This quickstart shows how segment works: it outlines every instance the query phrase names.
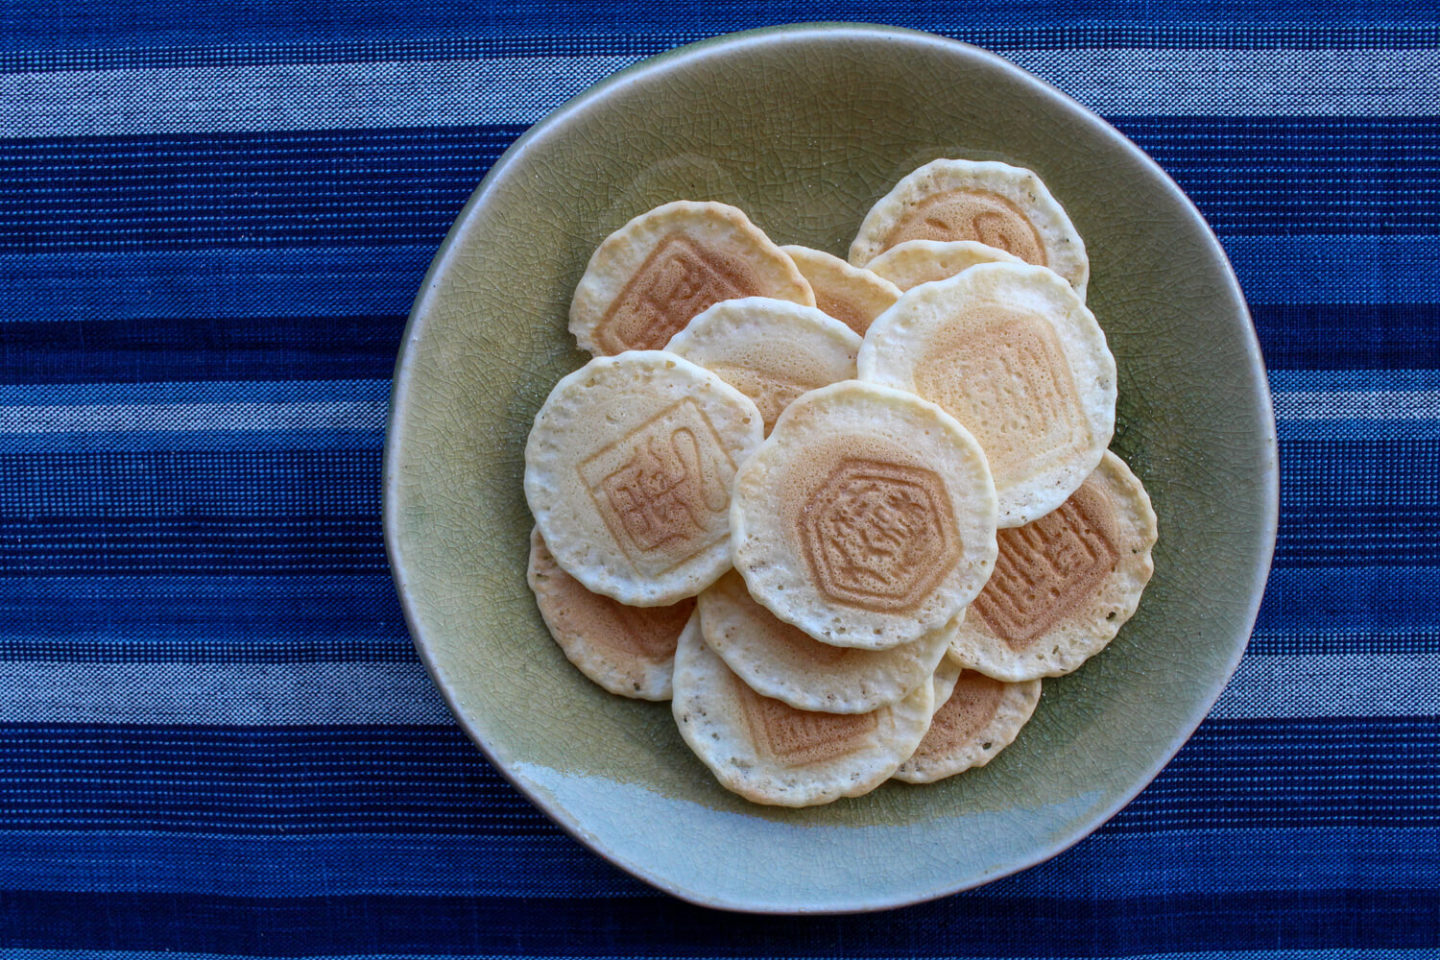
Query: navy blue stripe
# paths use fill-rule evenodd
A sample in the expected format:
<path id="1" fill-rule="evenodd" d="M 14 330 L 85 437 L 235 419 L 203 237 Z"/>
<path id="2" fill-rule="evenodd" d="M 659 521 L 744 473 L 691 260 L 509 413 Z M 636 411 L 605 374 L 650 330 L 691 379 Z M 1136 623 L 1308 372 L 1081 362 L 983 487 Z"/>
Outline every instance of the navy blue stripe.
<path id="1" fill-rule="evenodd" d="M 1160 164 L 1188 194 L 1215 230 L 1230 235 L 1275 235 L 1336 232 L 1352 235 L 1440 231 L 1440 119 L 1139 118 L 1117 117 L 1110 120 Z"/>
<path id="2" fill-rule="evenodd" d="M 534 35 L 535 24 L 494 36 L 458 35 L 441 37 L 378 39 L 332 38 L 321 42 L 255 43 L 235 39 L 230 45 L 170 46 L 110 49 L 85 46 L 57 49 L 0 50 L 0 72 L 57 72 L 62 71 L 465 59 L 496 59 L 541 56 L 649 56 L 723 31 L 667 30 L 665 36 L 569 31 L 559 36 Z M 889 6 L 883 16 L 857 16 L 857 20 L 924 29 L 998 51 L 1104 48 L 1233 49 L 1422 49 L 1440 45 L 1440 29 L 1422 24 L 1333 22 L 1320 27 L 1289 23 L 1170 23 L 1140 20 L 1086 23 L 988 23 L 978 18 L 958 24 L 920 15 L 907 17 L 908 9 Z M 753 19 L 748 26 L 790 21 Z M 812 9 L 812 16 L 823 11 L 823 5 Z"/>
<path id="3" fill-rule="evenodd" d="M 274 379 L 279 373 L 287 380 L 390 379 L 406 317 L 391 315 L 219 318 L 195 317 L 152 317 L 141 320 L 104 315 L 81 317 L 61 324 L 51 321 L 16 321 L 5 324 L 0 341 L 0 384 L 168 381 Z"/>
<path id="4" fill-rule="evenodd" d="M 1251 313 L 1267 365 L 1273 369 L 1440 369 L 1440 304 L 1371 304 L 1297 304 L 1251 305 Z M 1336 330 L 1344 330 L 1344 337 L 1336 336 Z"/>
<path id="5" fill-rule="evenodd" d="M 1279 634 L 1326 630 L 1371 631 L 1412 631 L 1418 636 L 1428 635 L 1440 625 L 1440 567 L 1434 557 L 1415 557 L 1415 566 L 1399 567 L 1354 564 L 1312 568 L 1277 565 L 1272 569 L 1255 627 L 1263 633 Z"/>
<path id="6" fill-rule="evenodd" d="M 746 917 L 692 906 L 658 895 L 617 899 L 504 898 L 368 896 L 260 899 L 172 894 L 100 894 L 15 891 L 0 898 L 0 936 L 9 947 L 185 951 L 262 956 L 464 954 L 509 957 L 686 957 L 1109 956 L 1170 955 L 1187 950 L 1347 949 L 1428 948 L 1440 944 L 1440 902 L 1431 891 L 1401 892 L 1325 888 L 1164 896 L 1145 890 L 1117 899 L 1085 896 L 1084 879 L 1077 879 L 1072 895 L 1040 898 L 1008 894 L 1009 881 L 876 917 Z"/>
<path id="7" fill-rule="evenodd" d="M 768 24 L 810 20 L 871 20 L 942 31 L 1015 29 L 1017 25 L 1063 23 L 1077 19 L 1077 8 L 1060 0 L 1035 0 L 1017 5 L 1006 0 L 981 0 L 965 5 L 962 15 L 946 0 L 928 0 L 897 6 L 885 0 L 815 3 L 792 0 L 766 4 L 763 10 L 742 2 L 686 6 L 682 29 L 677 26 L 675 5 L 654 0 L 627 3 L 598 17 L 584 0 L 537 1 L 476 6 L 460 0 L 429 4 L 421 11 L 398 0 L 364 0 L 333 10 L 321 21 L 303 0 L 278 0 L 240 17 L 222 0 L 195 3 L 190 16 L 178 17 L 164 0 L 127 4 L 125 12 L 96 0 L 18 0 L 9 4 L 0 37 L 0 48 L 9 51 L 67 51 L 111 47 L 221 46 L 226 44 L 409 41 L 443 42 L 443 38 L 632 36 L 670 42 L 694 34 L 713 34 Z M 1278 0 L 1234 0 L 1219 8 L 1206 0 L 1183 0 L 1159 6 L 1140 0 L 1112 2 L 1090 22 L 1127 27 L 1188 26 L 1193 30 L 1215 23 L 1219 29 L 1288 27 L 1298 34 L 1304 27 L 1324 37 L 1337 26 L 1360 19 L 1351 0 L 1314 0 L 1301 7 Z M 1422 0 L 1388 0 L 1366 5 L 1364 19 L 1380 28 L 1419 30 L 1437 24 L 1436 10 Z"/>
<path id="8" fill-rule="evenodd" d="M 31 253 L 96 249 L 120 243 L 164 250 L 204 246 L 438 243 L 468 194 L 522 127 L 466 128 L 184 135 L 149 137 L 12 141 L 0 143 L 0 252 Z M 1209 118 L 1120 118 L 1120 126 L 1172 174 L 1218 231 L 1231 235 L 1280 235 L 1334 232 L 1384 234 L 1440 233 L 1440 121 L 1426 119 L 1305 121 Z"/>
<path id="9" fill-rule="evenodd" d="M 350 660 L 412 662 L 415 657 L 388 571 L 316 579 L 281 570 L 274 576 L 253 575 L 210 578 L 172 578 L 158 575 L 84 579 L 13 575 L 0 581 L 0 660 L 16 661 L 250 663 L 315 662 Z M 1273 572 L 1249 650 L 1253 654 L 1440 653 L 1440 568 L 1361 568 L 1359 574 L 1342 567 L 1314 569 L 1279 567 Z M 63 606 L 65 617 L 53 616 Z"/>
<path id="10" fill-rule="evenodd" d="M 230 519 L 238 530 L 241 522 L 259 517 L 283 517 L 295 523 L 340 519 L 379 521 L 381 462 L 379 450 L 223 454 L 171 453 L 11 454 L 0 456 L 0 499 L 7 521 L 41 520 L 53 525 L 108 516 L 150 522 L 158 532 L 161 520 L 182 526 L 187 520 Z"/>
<path id="11" fill-rule="evenodd" d="M 558 830 L 498 775 L 454 727 L 188 728 L 0 726 L 0 829 L 143 830 L 282 834 L 360 831 L 504 834 Z M 1145 832 L 1209 827 L 1440 826 L 1440 718 L 1208 720 L 1156 780 L 1103 829 L 1107 832 Z M 635 704 L 635 711 L 665 712 L 666 705 Z"/>
<path id="12" fill-rule="evenodd" d="M 387 569 L 379 523 L 380 450 L 371 447 L 353 450 L 50 453 L 31 450 L 0 455 L 0 562 L 34 575 L 136 574 L 299 572 L 310 573 L 382 572 Z M 1430 420 L 1382 422 L 1374 434 L 1357 438 L 1322 421 L 1285 422 L 1281 430 L 1282 510 L 1276 553 L 1277 566 L 1405 566 L 1440 555 L 1440 489 L 1429 479 L 1440 473 L 1440 441 L 1429 434 Z M 1409 588 L 1430 597 L 1440 586 L 1410 583 Z M 1379 468 L 1404 463 L 1403 472 Z"/>
<path id="13" fill-rule="evenodd" d="M 417 659 L 388 573 L 325 579 L 296 576 L 184 579 L 158 577 L 99 579 L 8 578 L 0 582 L 0 661 L 243 663 L 333 662 L 338 661 L 413 662 Z"/>
<path id="14" fill-rule="evenodd" d="M 133 318 L 102 314 L 77 317 L 58 324 L 53 319 L 6 322 L 0 342 L 0 384 L 40 384 L 273 379 L 279 372 L 290 381 L 334 379 L 389 379 L 406 319 L 404 314 L 312 316 L 202 316 Z M 1266 361 L 1270 369 L 1440 369 L 1440 304 L 1256 304 L 1250 307 Z M 1332 334 L 1341 324 L 1348 332 L 1342 340 Z M 416 286 L 425 265 L 415 264 Z M 414 294 L 408 288 L 398 300 Z"/>

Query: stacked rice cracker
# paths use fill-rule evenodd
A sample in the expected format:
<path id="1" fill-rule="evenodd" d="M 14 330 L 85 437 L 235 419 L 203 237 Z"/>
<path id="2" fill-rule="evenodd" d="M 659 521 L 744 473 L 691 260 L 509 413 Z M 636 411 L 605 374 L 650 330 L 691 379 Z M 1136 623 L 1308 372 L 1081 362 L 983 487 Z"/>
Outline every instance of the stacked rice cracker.
<path id="1" fill-rule="evenodd" d="M 586 676 L 617 695 L 671 702 L 680 734 L 722 785 L 757 803 L 806 806 L 864 794 L 891 777 L 922 784 L 983 765 L 1014 740 L 1039 703 L 1041 678 L 1067 674 L 1105 646 L 1134 611 L 1151 573 L 1157 521 L 1141 483 L 1108 448 L 1114 426 L 1117 372 L 1103 333 L 1083 301 L 1089 269 L 1083 244 L 1066 214 L 1033 172 L 999 163 L 936 159 L 902 179 L 865 217 L 846 261 L 816 250 L 777 246 L 738 209 L 718 203 L 674 202 L 644 213 L 607 238 L 593 255 L 573 300 L 569 329 L 596 358 L 558 383 L 536 417 L 526 450 L 525 493 L 536 520 L 528 576 L 543 618 L 566 655 Z"/>

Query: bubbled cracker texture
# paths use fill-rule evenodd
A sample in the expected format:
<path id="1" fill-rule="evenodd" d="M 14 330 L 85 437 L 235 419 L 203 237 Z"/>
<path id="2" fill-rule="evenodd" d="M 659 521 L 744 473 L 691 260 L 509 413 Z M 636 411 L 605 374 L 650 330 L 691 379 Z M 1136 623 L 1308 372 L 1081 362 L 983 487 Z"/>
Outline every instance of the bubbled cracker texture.
<path id="1" fill-rule="evenodd" d="M 707 643 L 745 683 L 760 694 L 783 701 L 797 709 L 860 714 L 899 700 L 932 675 L 949 647 L 958 625 L 954 621 L 914 642 L 879 651 L 834 646 L 817 641 L 795 627 L 780 620 L 753 599 L 739 574 L 731 571 L 700 595 L 703 633 Z"/>
<path id="2" fill-rule="evenodd" d="M 720 302 L 700 313 L 672 338 L 665 348 L 713 372 L 751 398 L 761 412 L 767 436 L 784 407 L 800 395 L 837 381 L 854 379 L 861 337 L 838 321 L 815 308 L 768 298 L 755 297 Z"/>
<path id="3" fill-rule="evenodd" d="M 543 538 L 560 566 L 588 589 L 634 606 L 666 605 L 696 594 L 720 576 L 730 565 L 728 514 L 734 472 L 761 440 L 762 420 L 752 401 L 713 374 L 677 356 L 659 351 L 631 351 L 616 357 L 598 357 L 558 383 L 537 415 L 526 447 L 525 494 Z"/>
<path id="4" fill-rule="evenodd" d="M 794 262 L 811 286 L 819 309 L 844 323 L 856 333 L 862 335 L 877 316 L 894 303 L 901 292 L 891 281 L 877 275 L 869 269 L 857 267 L 840 258 L 824 252 L 797 245 L 786 245 L 781 248 Z"/>
<path id="5" fill-rule="evenodd" d="M 737 474 L 732 509 L 733 560 L 755 598 L 777 616 L 824 643 L 875 650 L 910 642 L 945 625 L 981 590 L 995 557 L 995 493 L 982 452 L 969 434 L 938 407 L 910 394 L 849 380 L 812 392 L 789 406 L 764 444 Z"/>
<path id="6" fill-rule="evenodd" d="M 691 318 L 719 301 L 742 297 L 765 296 L 815 306 L 813 291 L 790 259 L 739 209 L 722 203 L 677 201 L 663 205 L 637 217 L 609 236 L 595 251 L 577 287 L 570 309 L 570 328 L 580 347 L 598 356 L 634 350 L 661 349 Z"/>

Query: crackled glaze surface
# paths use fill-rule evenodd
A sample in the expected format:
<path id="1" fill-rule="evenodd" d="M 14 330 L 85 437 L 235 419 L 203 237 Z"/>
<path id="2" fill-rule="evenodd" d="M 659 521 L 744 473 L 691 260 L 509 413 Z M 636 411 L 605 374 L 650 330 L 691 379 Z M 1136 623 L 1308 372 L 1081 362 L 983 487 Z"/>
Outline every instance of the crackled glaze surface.
<path id="1" fill-rule="evenodd" d="M 440 251 L 416 301 L 399 367 L 385 463 L 386 536 L 408 619 L 422 656 L 467 731 L 522 790 L 593 849 L 661 888 L 700 903 L 752 911 L 803 912 L 876 909 L 929 898 L 988 881 L 1049 857 L 1092 831 L 1148 782 L 1204 716 L 1238 659 L 1252 624 L 1273 543 L 1276 502 L 1273 422 L 1253 330 L 1220 248 L 1190 205 L 1150 161 L 1092 114 L 995 57 L 949 41 L 907 31 L 818 25 L 717 39 L 635 67 L 542 121 L 494 166 Z M 637 213 L 678 197 L 709 197 L 738 205 L 773 239 L 842 254 L 866 211 L 905 173 L 938 156 L 1002 158 L 1035 170 L 1065 206 L 1092 253 L 1090 300 L 1118 360 L 1119 402 L 1115 448 L 1145 482 L 1166 535 L 1154 551 L 1156 572 L 1138 612 L 1101 658 L 1051 684 L 1022 739 L 984 768 L 925 788 L 887 784 L 865 797 L 801 811 L 764 810 L 723 791 L 685 747 L 665 706 L 615 698 L 582 678 L 550 639 L 524 581 L 532 520 L 521 489 L 522 454 L 532 418 L 555 382 L 585 361 L 566 328 L 566 309 L 594 246 Z"/>

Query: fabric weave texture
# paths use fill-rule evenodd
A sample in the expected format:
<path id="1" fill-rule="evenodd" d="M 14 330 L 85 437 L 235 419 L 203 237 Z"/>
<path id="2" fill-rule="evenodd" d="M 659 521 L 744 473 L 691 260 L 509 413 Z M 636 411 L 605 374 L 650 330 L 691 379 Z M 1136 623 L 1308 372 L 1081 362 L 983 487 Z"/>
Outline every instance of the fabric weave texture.
<path id="1" fill-rule="evenodd" d="M 1058 0 L 668 4 L 648 0 L 438 3 L 0 0 L 0 953 L 6 956 L 999 957 L 1367 958 L 1440 956 L 1440 9 L 1428 0 L 1062 3 Z M 468 194 L 507 145 L 554 106 L 629 63 L 688 41 L 770 23 L 825 19 L 889 22 L 979 43 L 1039 75 L 1106 117 L 1162 165 L 1196 203 L 1226 247 L 1250 302 L 1274 392 L 1283 473 L 1275 566 L 1247 655 L 1212 715 L 1151 786 L 1092 837 L 1050 862 L 973 891 L 892 913 L 808 919 L 740 917 L 685 906 L 611 867 L 562 833 L 504 781 L 462 735 L 416 658 L 389 577 L 380 528 L 380 458 L 390 378 L 409 304 L 433 253 Z"/>

